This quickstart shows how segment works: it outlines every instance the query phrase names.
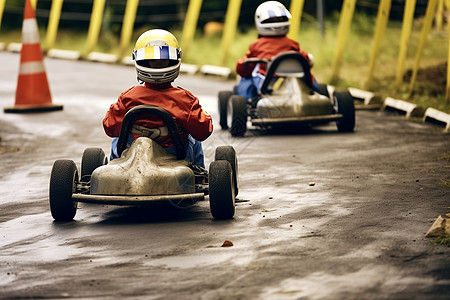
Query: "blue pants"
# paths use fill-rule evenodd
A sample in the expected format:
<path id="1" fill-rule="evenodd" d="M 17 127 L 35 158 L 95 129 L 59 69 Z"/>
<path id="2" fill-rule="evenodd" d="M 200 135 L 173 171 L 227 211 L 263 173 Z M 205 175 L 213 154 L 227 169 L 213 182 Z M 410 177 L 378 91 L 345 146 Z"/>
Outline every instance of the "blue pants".
<path id="1" fill-rule="evenodd" d="M 259 95 L 262 84 L 264 80 L 264 78 L 261 74 L 260 76 L 253 76 L 249 78 L 241 78 L 237 86 L 237 94 L 241 96 L 245 97 L 245 99 L 251 99 L 255 98 Z"/>
<path id="2" fill-rule="evenodd" d="M 204 155 L 201 142 L 197 141 L 190 135 L 188 135 L 186 145 L 186 156 L 185 160 L 190 162 L 195 165 L 201 166 L 201 167 L 205 168 L 204 159 Z M 112 160 L 119 157 L 117 150 L 118 138 L 116 137 L 112 139 L 111 152 L 110 160 Z M 171 154 L 176 155 L 176 151 L 175 147 L 170 147 L 165 149 Z M 129 137 L 128 144 L 132 143 L 131 134 Z"/>
<path id="3" fill-rule="evenodd" d="M 247 99 L 251 99 L 256 98 L 259 94 L 264 80 L 264 76 L 260 74 L 256 75 L 249 78 L 241 78 L 237 86 L 237 94 L 246 98 Z M 319 93 L 319 86 L 315 78 L 314 77 L 313 90 Z"/>

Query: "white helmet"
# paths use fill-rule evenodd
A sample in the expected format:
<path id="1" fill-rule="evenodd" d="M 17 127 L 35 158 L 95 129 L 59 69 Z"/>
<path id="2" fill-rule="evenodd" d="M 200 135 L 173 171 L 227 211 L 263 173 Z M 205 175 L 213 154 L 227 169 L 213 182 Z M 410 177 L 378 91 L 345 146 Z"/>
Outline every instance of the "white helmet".
<path id="1" fill-rule="evenodd" d="M 145 32 L 138 38 L 132 55 L 135 65 L 138 79 L 148 83 L 165 83 L 174 81 L 178 77 L 181 63 L 181 51 L 177 39 L 168 31 L 160 29 L 153 29 Z"/>
<path id="2" fill-rule="evenodd" d="M 292 17 L 289 11 L 285 7 L 284 5 L 277 1 L 266 1 L 258 6 L 255 12 L 255 22 L 259 35 L 266 36 L 280 36 L 285 35 L 289 32 L 290 23 L 289 19 Z"/>

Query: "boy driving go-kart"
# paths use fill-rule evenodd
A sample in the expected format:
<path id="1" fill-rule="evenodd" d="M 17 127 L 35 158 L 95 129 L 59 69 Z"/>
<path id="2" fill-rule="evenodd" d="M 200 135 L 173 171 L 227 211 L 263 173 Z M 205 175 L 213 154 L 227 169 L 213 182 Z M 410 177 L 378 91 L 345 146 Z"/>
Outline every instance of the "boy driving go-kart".
<path id="1" fill-rule="evenodd" d="M 289 30 L 291 16 L 288 10 L 280 3 L 276 1 L 267 1 L 258 6 L 255 13 L 255 21 L 259 36 L 257 40 L 251 43 L 245 56 L 238 60 L 236 67 L 236 71 L 241 78 L 233 91 L 221 91 L 218 96 L 220 123 L 222 129 L 230 129 L 232 136 L 244 136 L 247 129 L 247 123 L 248 117 L 254 126 L 261 128 L 270 128 L 276 126 L 294 126 L 298 124 L 315 125 L 335 121 L 339 130 L 344 132 L 353 131 L 355 123 L 355 118 L 353 98 L 348 91 L 340 91 L 329 94 L 327 86 L 323 84 L 318 84 L 311 72 L 314 61 L 312 55 L 300 49 L 299 44 L 286 36 Z"/>
<path id="2" fill-rule="evenodd" d="M 235 212 L 235 198 L 238 193 L 237 156 L 232 146 L 217 146 L 214 161 L 209 164 L 209 173 L 204 168 L 203 152 L 199 140 L 205 140 L 212 132 L 212 118 L 201 109 L 198 99 L 186 90 L 172 87 L 171 83 L 179 74 L 181 52 L 175 37 L 165 30 L 150 30 L 141 35 L 133 52 L 138 78 L 144 85 L 132 87 L 121 94 L 117 102 L 110 107 L 103 122 L 105 132 L 114 138 L 109 163 L 102 148 L 87 148 L 82 155 L 80 175 L 75 163 L 70 160 L 58 160 L 54 163 L 50 178 L 49 196 L 50 208 L 53 218 L 57 221 L 68 221 L 73 219 L 76 213 L 78 202 L 119 205 L 143 205 L 158 201 L 170 201 L 174 203 L 188 202 L 194 203 L 209 197 L 211 213 L 215 219 L 228 219 L 233 217 Z"/>

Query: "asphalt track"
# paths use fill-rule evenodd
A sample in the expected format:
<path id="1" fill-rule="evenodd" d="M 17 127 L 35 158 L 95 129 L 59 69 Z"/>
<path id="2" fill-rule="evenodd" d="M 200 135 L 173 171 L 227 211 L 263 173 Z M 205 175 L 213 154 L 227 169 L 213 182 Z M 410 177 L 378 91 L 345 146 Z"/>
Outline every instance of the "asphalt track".
<path id="1" fill-rule="evenodd" d="M 335 124 L 313 128 L 295 128 L 264 132 L 250 129 L 244 138 L 234 138 L 219 128 L 216 95 L 219 90 L 231 89 L 233 82 L 204 77 L 181 76 L 176 83 L 192 91 L 215 120 L 215 132 L 203 145 L 208 163 L 213 159 L 215 148 L 220 145 L 233 145 L 238 153 L 240 186 L 235 219 L 228 221 L 213 221 L 207 200 L 186 208 L 177 208 L 172 205 L 155 205 L 144 208 L 121 207 L 81 204 L 73 223 L 54 223 L 48 208 L 48 189 L 51 166 L 56 159 L 72 159 L 79 165 L 83 150 L 88 147 L 102 147 L 108 154 L 110 139 L 103 133 L 101 122 L 107 109 L 122 91 L 135 83 L 134 68 L 124 66 L 45 59 L 54 104 L 64 104 L 64 111 L 32 114 L 0 114 L 0 299 L 344 299 L 448 299 L 450 295 L 450 246 L 432 244 L 425 234 L 438 215 L 450 211 L 450 189 L 442 183 L 449 178 L 450 136 L 442 133 L 442 128 L 431 124 L 407 121 L 402 116 L 381 111 L 357 111 L 355 133 L 338 134 Z M 13 106 L 20 55 L 0 52 L 0 106 Z M 221 247 L 228 239 L 234 246 Z"/>

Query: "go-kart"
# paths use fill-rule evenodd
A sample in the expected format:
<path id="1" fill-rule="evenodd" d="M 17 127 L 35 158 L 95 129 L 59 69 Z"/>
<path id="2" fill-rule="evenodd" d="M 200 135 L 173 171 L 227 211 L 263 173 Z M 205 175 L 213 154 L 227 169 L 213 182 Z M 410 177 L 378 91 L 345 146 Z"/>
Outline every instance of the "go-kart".
<path id="1" fill-rule="evenodd" d="M 295 125 L 300 124 L 317 125 L 335 121 L 339 132 L 350 132 L 354 130 L 355 120 L 354 100 L 349 91 L 335 91 L 331 97 L 326 84 L 319 84 L 320 93 L 313 91 L 309 62 L 299 52 L 287 51 L 274 57 L 270 61 L 258 58 L 248 58 L 244 64 L 258 63 L 267 65 L 267 72 L 258 97 L 251 99 L 246 99 L 242 96 L 236 95 L 234 91 L 220 91 L 218 96 L 220 123 L 222 129 L 230 129 L 232 136 L 243 136 L 247 129 L 247 122 L 249 118 L 252 125 L 261 128 L 269 128 L 282 125 Z"/>
<path id="2" fill-rule="evenodd" d="M 170 201 L 174 203 L 195 203 L 209 196 L 211 214 L 216 219 L 228 219 L 233 218 L 235 211 L 235 198 L 238 193 L 237 173 L 238 169 L 236 154 L 234 148 L 230 146 L 221 146 L 216 148 L 215 155 L 215 160 L 210 163 L 209 172 L 185 161 L 186 151 L 175 122 L 170 114 L 162 108 L 149 105 L 141 105 L 135 107 L 127 112 L 123 121 L 117 146 L 119 157 L 109 162 L 101 148 L 86 148 L 82 155 L 80 177 L 75 163 L 71 160 L 56 160 L 51 171 L 49 191 L 49 198 L 51 214 L 56 221 L 69 221 L 73 219 L 77 210 L 77 203 L 81 202 L 114 205 L 143 205 L 158 201 Z M 170 154 L 160 145 L 149 137 L 143 136 L 136 138 L 131 145 L 127 145 L 129 135 L 134 126 L 133 122 L 143 116 L 154 115 L 161 119 L 165 123 L 167 130 L 173 141 L 176 149 L 176 155 Z"/>

